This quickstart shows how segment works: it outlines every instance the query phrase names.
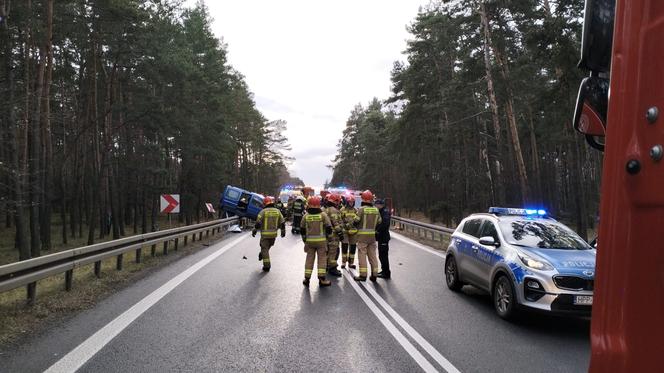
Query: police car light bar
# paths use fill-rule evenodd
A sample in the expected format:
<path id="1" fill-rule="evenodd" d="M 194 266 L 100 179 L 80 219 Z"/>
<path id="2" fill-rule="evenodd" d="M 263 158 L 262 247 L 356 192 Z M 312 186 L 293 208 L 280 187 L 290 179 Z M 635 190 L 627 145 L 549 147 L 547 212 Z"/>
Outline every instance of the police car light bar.
<path id="1" fill-rule="evenodd" d="M 512 208 L 494 207 L 490 207 L 489 213 L 497 215 L 508 215 L 531 216 L 543 216 L 547 215 L 546 210 L 540 209 L 532 209 Z"/>

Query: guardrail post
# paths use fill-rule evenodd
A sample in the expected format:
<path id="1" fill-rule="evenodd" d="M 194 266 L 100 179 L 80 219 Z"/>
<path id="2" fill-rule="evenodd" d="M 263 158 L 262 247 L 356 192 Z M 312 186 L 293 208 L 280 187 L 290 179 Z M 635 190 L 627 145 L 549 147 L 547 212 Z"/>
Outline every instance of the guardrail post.
<path id="1" fill-rule="evenodd" d="M 168 241 L 164 241 L 163 244 L 163 255 L 168 255 Z"/>
<path id="2" fill-rule="evenodd" d="M 142 261 L 142 248 L 138 248 L 140 249 L 136 249 L 135 254 L 135 262 L 137 263 L 141 263 Z"/>
<path id="3" fill-rule="evenodd" d="M 210 229 L 206 230 L 206 235 L 204 236 L 209 237 L 210 235 L 210 230 L 208 230 Z"/>
<path id="4" fill-rule="evenodd" d="M 72 269 L 65 271 L 65 290 L 67 291 L 71 291 L 72 287 L 73 275 L 73 269 Z"/>
<path id="5" fill-rule="evenodd" d="M 175 238 L 174 243 L 174 250 L 177 251 L 178 249 L 179 242 L 179 238 Z"/>
<path id="6" fill-rule="evenodd" d="M 116 269 L 119 271 L 123 269 L 123 254 L 119 254 L 117 257 L 116 265 Z"/>
<path id="7" fill-rule="evenodd" d="M 185 234 L 184 239 L 183 246 L 186 246 L 188 242 L 187 243 L 188 239 L 188 236 L 186 235 Z"/>
<path id="8" fill-rule="evenodd" d="M 32 282 L 27 285 L 27 301 L 28 305 L 34 305 L 34 303 L 36 299 L 36 282 Z"/>
<path id="9" fill-rule="evenodd" d="M 94 273 L 95 277 L 100 278 L 101 276 L 101 266 L 102 262 L 100 261 L 96 261 L 94 264 Z"/>
<path id="10" fill-rule="evenodd" d="M 154 257 L 156 256 L 156 245 L 152 245 L 151 248 L 151 256 Z"/>
<path id="11" fill-rule="evenodd" d="M 196 233 L 195 233 L 193 234 L 192 235 L 192 243 L 196 241 Z"/>
<path id="12" fill-rule="evenodd" d="M 203 234 L 202 230 L 199 234 L 199 240 L 200 242 L 203 238 Z"/>

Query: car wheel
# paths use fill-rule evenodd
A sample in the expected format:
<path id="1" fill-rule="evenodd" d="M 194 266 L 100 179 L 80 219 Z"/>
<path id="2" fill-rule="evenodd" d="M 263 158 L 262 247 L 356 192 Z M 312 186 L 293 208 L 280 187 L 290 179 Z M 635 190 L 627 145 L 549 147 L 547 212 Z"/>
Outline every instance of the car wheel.
<path id="1" fill-rule="evenodd" d="M 512 283 L 506 275 L 502 275 L 494 282 L 493 293 L 492 291 L 494 307 L 498 315 L 502 318 L 507 320 L 512 319 L 516 316 L 517 311 L 516 296 Z"/>
<path id="2" fill-rule="evenodd" d="M 445 273 L 446 283 L 449 289 L 453 291 L 460 291 L 464 284 L 459 280 L 459 276 L 458 269 L 454 256 L 448 255 L 445 262 Z"/>

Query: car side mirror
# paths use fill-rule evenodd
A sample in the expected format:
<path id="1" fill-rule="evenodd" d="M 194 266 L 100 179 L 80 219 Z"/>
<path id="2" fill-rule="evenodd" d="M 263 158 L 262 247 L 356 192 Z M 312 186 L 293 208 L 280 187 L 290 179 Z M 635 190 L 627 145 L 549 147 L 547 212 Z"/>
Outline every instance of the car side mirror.
<path id="1" fill-rule="evenodd" d="M 579 89 L 576 105 L 573 124 L 575 129 L 586 136 L 586 138 L 591 146 L 599 150 L 604 150 L 604 144 L 597 141 L 596 137 L 604 137 L 605 135 L 609 96 L 609 79 L 592 76 L 583 79 Z"/>
<path id="2" fill-rule="evenodd" d="M 479 243 L 484 246 L 491 246 L 496 247 L 500 246 L 500 243 L 495 241 L 496 240 L 492 237 L 490 236 L 480 237 Z"/>

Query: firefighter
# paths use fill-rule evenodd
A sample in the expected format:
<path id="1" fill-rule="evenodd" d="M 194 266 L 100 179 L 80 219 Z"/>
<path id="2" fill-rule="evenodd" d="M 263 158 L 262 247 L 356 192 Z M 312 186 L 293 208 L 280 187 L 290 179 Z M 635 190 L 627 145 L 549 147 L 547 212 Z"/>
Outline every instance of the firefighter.
<path id="1" fill-rule="evenodd" d="M 378 209 L 373 206 L 374 197 L 372 191 L 366 190 L 360 194 L 362 201 L 361 206 L 358 210 L 358 216 L 356 220 L 356 226 L 358 229 L 357 248 L 359 252 L 359 276 L 353 277 L 357 281 L 366 281 L 368 272 L 367 257 L 371 268 L 371 272 L 370 281 L 376 281 L 378 272 L 378 260 L 376 254 L 376 228 L 381 222 L 381 218 Z"/>
<path id="2" fill-rule="evenodd" d="M 353 195 L 347 195 L 345 198 L 345 205 L 341 210 L 342 219 L 344 223 L 344 237 L 341 245 L 342 249 L 342 263 L 341 268 L 345 268 L 347 263 L 349 268 L 356 268 L 354 262 L 357 244 L 357 236 L 358 230 L 355 226 L 355 222 L 358 217 L 356 208 L 355 207 L 355 199 Z"/>
<path id="3" fill-rule="evenodd" d="M 391 276 L 388 253 L 389 252 L 390 228 L 391 212 L 386 208 L 384 199 L 377 199 L 375 203 L 376 208 L 378 208 L 381 218 L 381 222 L 376 229 L 376 239 L 378 243 L 378 252 L 381 269 L 381 272 L 378 273 L 378 277 L 390 280 Z"/>
<path id="4" fill-rule="evenodd" d="M 329 238 L 327 255 L 328 263 L 328 274 L 339 277 L 342 275 L 337 268 L 338 263 L 337 261 L 340 241 L 343 239 L 343 221 L 339 209 L 341 202 L 341 196 L 334 194 L 328 194 L 326 197 L 326 206 L 324 211 L 330 219 L 333 231 Z"/>
<path id="5" fill-rule="evenodd" d="M 281 237 L 285 237 L 285 221 L 283 216 L 279 210 L 273 205 L 275 204 L 274 197 L 266 196 L 263 202 L 265 207 L 258 215 L 255 225 L 252 231 L 252 237 L 256 236 L 258 229 L 261 233 L 259 260 L 263 262 L 263 271 L 268 272 L 271 267 L 269 252 L 270 248 L 275 244 L 278 229 L 281 229 Z"/>
<path id="6" fill-rule="evenodd" d="M 305 209 L 305 201 L 301 196 L 297 196 L 293 203 L 292 212 L 293 216 L 292 233 L 295 234 L 300 234 L 300 225 Z"/>
<path id="7" fill-rule="evenodd" d="M 308 199 L 307 211 L 302 220 L 300 225 L 302 237 L 305 244 L 304 249 L 306 254 L 305 267 L 305 276 L 302 285 L 309 286 L 311 276 L 313 272 L 314 262 L 317 256 L 317 271 L 319 282 L 319 286 L 323 287 L 332 285 L 330 281 L 326 279 L 327 267 L 327 237 L 332 234 L 332 225 L 330 220 L 326 213 L 321 210 L 321 198 L 318 196 L 313 196 Z"/>

